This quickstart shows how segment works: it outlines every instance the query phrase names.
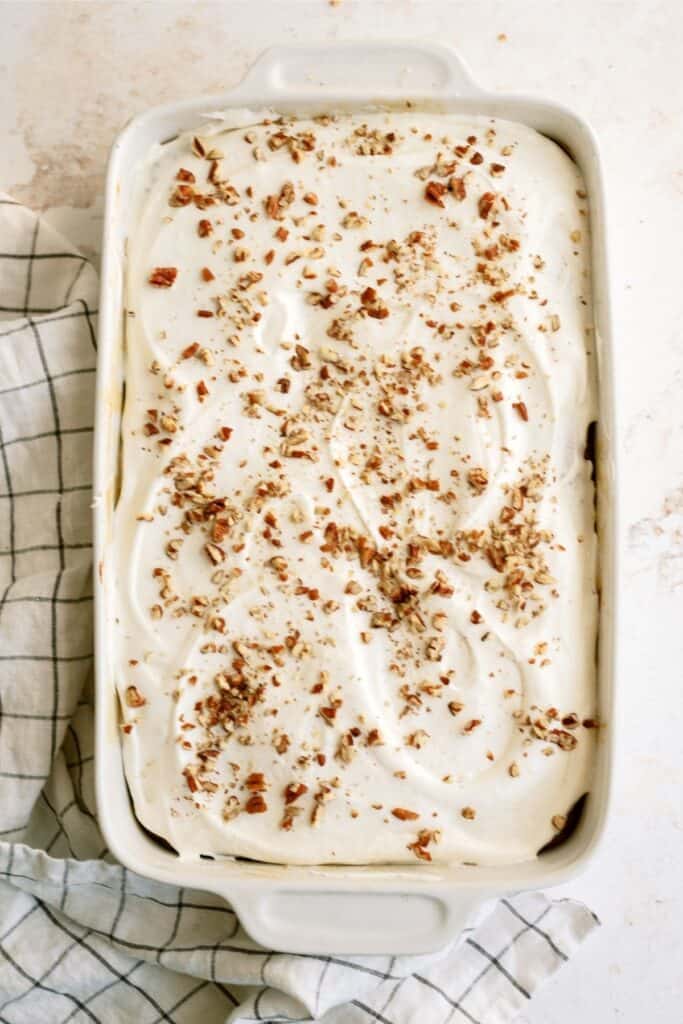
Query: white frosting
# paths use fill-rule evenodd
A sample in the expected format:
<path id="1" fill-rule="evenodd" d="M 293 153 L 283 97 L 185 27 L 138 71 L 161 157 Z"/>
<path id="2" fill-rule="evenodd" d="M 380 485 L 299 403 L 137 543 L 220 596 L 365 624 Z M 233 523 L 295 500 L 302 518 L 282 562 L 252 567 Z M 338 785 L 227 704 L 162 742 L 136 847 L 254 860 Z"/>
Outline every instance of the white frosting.
<path id="1" fill-rule="evenodd" d="M 126 773 L 139 820 L 184 855 L 229 854 L 288 863 L 414 862 L 421 850 L 435 861 L 510 863 L 534 857 L 590 783 L 594 733 L 588 727 L 564 728 L 561 716 L 594 714 L 596 595 L 592 466 L 583 458 L 587 424 L 595 417 L 586 208 L 579 170 L 553 142 L 516 123 L 401 111 L 340 118 L 335 123 L 296 122 L 281 130 L 300 139 L 313 133 L 313 150 L 293 160 L 292 143 L 273 150 L 268 143 L 279 127 L 262 123 L 263 114 L 241 118 L 255 127 L 214 125 L 200 137 L 224 154 L 213 178 L 227 180 L 239 195 L 236 205 L 168 206 L 180 167 L 196 177 L 190 188 L 207 194 L 210 162 L 192 153 L 190 135 L 156 149 L 141 172 L 141 208 L 130 243 L 122 485 L 112 555 L 116 566 L 118 637 L 116 671 L 126 729 L 123 734 Z M 219 693 L 214 677 L 241 671 L 261 697 L 232 733 L 219 724 L 206 730 L 195 704 Z M 220 543 L 226 559 L 215 566 L 205 551 L 211 520 L 179 529 L 188 509 L 225 497 L 239 519 Z M 514 594 L 514 562 L 492 564 L 490 525 L 535 530 L 519 560 L 530 589 Z M 362 568 L 354 539 L 347 555 L 331 548 L 329 523 L 348 528 L 394 559 L 383 593 L 379 563 Z M 193 503 L 174 505 L 172 459 L 186 455 L 192 470 L 214 468 Z M 265 813 L 247 813 L 246 777 L 263 773 Z M 295 200 L 277 220 L 267 215 L 263 202 L 291 181 Z M 425 198 L 427 183 L 464 178 L 466 197 Z M 216 298 L 237 289 L 250 303 L 236 327 L 234 300 L 222 302 L 225 315 L 201 318 L 198 308 L 217 312 Z M 426 537 L 446 545 L 406 563 L 407 541 Z M 310 302 L 332 280 L 343 296 L 328 309 Z M 155 287 L 147 281 L 155 268 L 178 268 L 172 287 Z M 212 458 L 198 459 L 222 426 L 233 428 Z M 285 809 L 283 790 L 297 782 L 308 790 Z M 274 481 L 283 492 L 254 501 L 255 487 Z M 344 734 L 358 728 L 348 760 L 338 756 Z M 522 509 L 512 489 L 535 475 Z M 333 320 L 352 331 L 351 341 L 327 335 Z M 312 824 L 315 795 L 326 784 L 331 791 Z M 236 279 L 254 270 L 264 276 L 242 292 Z M 390 313 L 383 319 L 371 297 L 360 298 L 370 285 Z M 371 595 L 384 620 L 356 604 Z M 351 211 L 366 219 L 360 228 L 341 225 Z M 385 595 L 400 585 L 411 588 L 396 604 Z M 171 573 L 165 601 L 156 567 Z M 281 827 L 286 810 L 300 808 L 289 829 Z M 210 220 L 210 237 L 198 237 L 198 220 Z M 165 552 L 169 540 L 183 539 L 174 559 Z M 341 702 L 329 725 L 319 711 Z M 159 425 L 162 414 L 176 420 L 173 434 Z M 280 574 L 268 561 L 282 556 L 288 569 Z M 365 467 L 377 445 L 380 470 Z M 379 730 L 383 745 L 367 744 L 370 731 Z M 289 736 L 287 752 L 277 753 L 278 736 Z M 391 812 L 407 809 L 420 817 L 403 820 Z M 226 800 L 241 812 L 225 820 Z M 478 335 L 475 326 L 493 322 L 495 329 Z M 293 457 L 282 450 L 300 449 L 314 457 Z M 358 593 L 345 593 L 349 579 L 361 585 Z M 374 136 L 352 134 L 365 122 Z M 297 364 L 295 342 L 309 351 Z M 391 153 L 357 152 L 389 145 Z"/>

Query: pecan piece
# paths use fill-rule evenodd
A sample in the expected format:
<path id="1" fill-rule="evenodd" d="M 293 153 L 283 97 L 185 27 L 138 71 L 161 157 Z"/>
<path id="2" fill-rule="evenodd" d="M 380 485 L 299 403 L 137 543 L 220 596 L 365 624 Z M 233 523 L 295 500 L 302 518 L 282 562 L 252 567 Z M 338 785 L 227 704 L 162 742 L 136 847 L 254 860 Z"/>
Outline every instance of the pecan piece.
<path id="1" fill-rule="evenodd" d="M 449 188 L 456 200 L 460 201 L 464 201 L 467 195 L 465 181 L 463 177 L 452 177 L 449 182 Z"/>
<path id="2" fill-rule="evenodd" d="M 149 283 L 158 287 L 171 287 L 174 283 L 177 277 L 178 271 L 176 267 L 156 267 L 151 273 L 148 279 Z"/>
<path id="3" fill-rule="evenodd" d="M 445 646 L 446 640 L 441 637 L 432 637 L 427 642 L 425 649 L 425 655 L 428 661 L 437 662 L 441 660 Z"/>
<path id="4" fill-rule="evenodd" d="M 429 181 L 425 188 L 424 196 L 426 200 L 439 207 L 444 208 L 445 205 L 441 197 L 447 192 L 447 186 L 442 183 L 435 181 Z"/>
<path id="5" fill-rule="evenodd" d="M 495 193 L 485 191 L 479 199 L 478 204 L 478 211 L 481 218 L 486 220 L 493 208 L 496 198 Z"/>
<path id="6" fill-rule="evenodd" d="M 285 787 L 284 794 L 285 804 L 288 805 L 292 804 L 307 792 L 308 792 L 308 786 L 303 783 L 290 783 Z"/>
<path id="7" fill-rule="evenodd" d="M 417 858 L 429 862 L 432 860 L 431 855 L 428 850 L 417 841 L 407 846 L 407 848 L 413 852 Z"/>
<path id="8" fill-rule="evenodd" d="M 408 821 L 417 820 L 420 816 L 418 813 L 406 808 L 396 807 L 391 812 L 393 816 L 402 821 Z"/>
<path id="9" fill-rule="evenodd" d="M 261 793 L 267 791 L 267 784 L 263 773 L 259 772 L 255 772 L 250 774 L 245 781 L 246 788 L 252 793 Z"/>
<path id="10" fill-rule="evenodd" d="M 173 207 L 180 207 L 189 205 L 193 201 L 194 191 L 190 185 L 184 184 L 179 184 L 169 198 L 169 205 Z"/>
<path id="11" fill-rule="evenodd" d="M 286 209 L 294 200 L 295 196 L 293 184 L 290 182 L 285 182 L 278 195 L 269 195 L 264 201 L 264 206 L 267 216 L 273 219 L 282 220 Z"/>
<path id="12" fill-rule="evenodd" d="M 200 787 L 195 775 L 195 770 L 192 766 L 188 765 L 182 772 L 186 780 L 189 789 L 191 793 L 195 793 Z"/>
<path id="13" fill-rule="evenodd" d="M 225 553 L 221 547 L 214 543 L 209 543 L 204 544 L 204 549 L 210 560 L 216 565 L 221 563 L 225 557 Z"/>
<path id="14" fill-rule="evenodd" d="M 300 344 L 295 344 L 295 355 L 291 357 L 290 362 L 294 370 L 301 371 L 310 368 L 311 365 L 310 352 L 307 348 Z"/>
<path id="15" fill-rule="evenodd" d="M 128 707 L 137 708 L 146 704 L 146 700 L 135 686 L 131 685 L 126 688 L 125 696 Z"/>
<path id="16" fill-rule="evenodd" d="M 483 467 L 474 467 L 468 471 L 467 477 L 468 483 L 473 490 L 478 494 L 482 494 L 488 485 L 488 472 Z"/>

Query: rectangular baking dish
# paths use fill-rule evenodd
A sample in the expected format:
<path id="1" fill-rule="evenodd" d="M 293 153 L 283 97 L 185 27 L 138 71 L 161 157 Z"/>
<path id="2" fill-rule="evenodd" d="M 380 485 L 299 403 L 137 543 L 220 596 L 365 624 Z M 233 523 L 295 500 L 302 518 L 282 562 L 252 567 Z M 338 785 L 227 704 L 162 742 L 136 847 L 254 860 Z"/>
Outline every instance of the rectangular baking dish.
<path id="1" fill-rule="evenodd" d="M 477 907 L 490 898 L 567 881 L 587 864 L 604 829 L 609 803 L 613 740 L 617 575 L 616 554 L 616 451 L 609 290 L 603 183 L 596 141 L 587 124 L 561 106 L 535 98 L 487 93 L 474 83 L 459 56 L 450 49 L 427 43 L 347 43 L 304 47 L 275 47 L 260 57 L 237 88 L 222 95 L 193 99 L 154 109 L 131 121 L 114 143 L 107 176 L 100 307 L 94 479 L 96 707 L 96 783 L 100 825 L 113 855 L 130 870 L 160 881 L 217 893 L 233 905 L 246 931 L 260 944 L 276 950 L 322 954 L 416 954 L 440 949 L 457 934 Z M 397 867 L 285 867 L 230 859 L 186 859 L 156 841 L 136 820 L 126 784 L 121 751 L 118 706 L 109 653 L 116 641 L 110 551 L 119 467 L 119 437 L 123 390 L 124 308 L 124 263 L 133 210 L 131 199 L 135 167 L 152 146 L 200 124 L 207 114 L 233 107 L 264 107 L 295 114 L 353 111 L 376 105 L 405 105 L 406 101 L 441 112 L 482 114 L 522 122 L 554 139 L 568 151 L 584 173 L 589 196 L 592 237 L 592 266 L 600 409 L 596 435 L 601 598 L 598 661 L 599 713 L 601 719 L 593 784 L 572 837 L 528 863 L 496 868 L 420 864 Z"/>

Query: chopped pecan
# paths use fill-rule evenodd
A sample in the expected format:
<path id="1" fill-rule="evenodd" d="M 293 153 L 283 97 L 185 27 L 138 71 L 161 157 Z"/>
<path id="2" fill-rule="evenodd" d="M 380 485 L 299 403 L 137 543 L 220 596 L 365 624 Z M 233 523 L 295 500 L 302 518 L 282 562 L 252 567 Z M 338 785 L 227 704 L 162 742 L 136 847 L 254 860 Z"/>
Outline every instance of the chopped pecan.
<path id="1" fill-rule="evenodd" d="M 264 202 L 264 206 L 266 213 L 270 218 L 278 220 L 283 219 L 285 211 L 289 205 L 293 202 L 295 197 L 294 188 L 291 182 L 285 182 L 278 195 L 269 195 Z"/>
<path id="2" fill-rule="evenodd" d="M 176 267 L 156 267 L 151 273 L 148 279 L 149 283 L 158 287 L 171 287 L 174 283 L 177 277 L 178 271 Z"/>
<path id="3" fill-rule="evenodd" d="M 221 547 L 214 543 L 205 543 L 204 549 L 210 560 L 215 564 L 219 564 L 225 559 L 225 553 Z"/>
<path id="4" fill-rule="evenodd" d="M 285 787 L 284 794 L 285 804 L 288 805 L 292 804 L 307 792 L 308 792 L 308 786 L 303 783 L 290 783 Z"/>
<path id="5" fill-rule="evenodd" d="M 169 198 L 169 205 L 173 207 L 180 207 L 189 205 L 193 201 L 194 191 L 190 185 L 184 184 L 179 184 Z"/>
<path id="6" fill-rule="evenodd" d="M 488 473 L 483 467 L 474 467 L 468 471 L 467 478 L 469 486 L 477 493 L 481 495 L 488 485 Z"/>
<path id="7" fill-rule="evenodd" d="M 493 208 L 496 198 L 495 193 L 489 192 L 485 192 L 480 197 L 478 203 L 478 211 L 481 218 L 486 220 L 491 212 Z"/>
<path id="8" fill-rule="evenodd" d="M 249 774 L 245 781 L 246 788 L 252 793 L 261 793 L 266 791 L 268 787 L 263 773 L 259 772 Z"/>
<path id="9" fill-rule="evenodd" d="M 311 364 L 310 351 L 302 345 L 296 343 L 295 348 L 295 355 L 291 357 L 290 362 L 293 368 L 298 371 L 310 368 Z"/>
<path id="10" fill-rule="evenodd" d="M 441 660 L 445 646 L 446 640 L 442 637 L 432 637 L 427 642 L 425 649 L 425 655 L 428 661 L 437 662 Z"/>
<path id="11" fill-rule="evenodd" d="M 409 821 L 416 820 L 421 816 L 417 812 L 401 807 L 394 807 L 391 812 L 393 816 L 402 821 Z"/>
<path id="12" fill-rule="evenodd" d="M 433 204 L 443 208 L 445 205 L 441 197 L 447 192 L 447 186 L 440 182 L 434 181 L 429 181 L 426 186 L 424 193 L 425 199 Z"/>
<path id="13" fill-rule="evenodd" d="M 131 685 L 126 688 L 125 698 L 126 696 L 126 703 L 129 707 L 136 708 L 140 707 L 146 704 L 146 699 L 135 686 Z"/>
<path id="14" fill-rule="evenodd" d="M 449 180 L 449 188 L 456 200 L 463 202 L 467 194 L 465 181 L 463 177 L 454 177 Z"/>

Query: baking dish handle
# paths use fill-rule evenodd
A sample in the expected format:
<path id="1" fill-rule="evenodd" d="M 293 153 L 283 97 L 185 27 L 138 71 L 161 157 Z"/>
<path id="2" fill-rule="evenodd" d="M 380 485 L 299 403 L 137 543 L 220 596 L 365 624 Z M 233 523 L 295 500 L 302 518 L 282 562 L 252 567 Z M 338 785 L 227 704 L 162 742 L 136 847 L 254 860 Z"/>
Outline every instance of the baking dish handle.
<path id="1" fill-rule="evenodd" d="M 294 46 L 275 46 L 261 54 L 247 72 L 236 91 L 236 95 L 244 94 L 246 101 L 253 102 L 252 97 L 267 100 L 318 94 L 322 85 L 335 98 L 376 95 L 378 102 L 383 99 L 453 96 L 474 96 L 482 91 L 473 80 L 464 62 L 453 49 L 436 43 L 377 42 L 373 41 Z"/>
<path id="2" fill-rule="evenodd" d="M 285 952 L 312 954 L 380 955 L 419 954 L 434 952 L 441 949 L 458 936 L 490 894 L 478 890 L 447 897 L 419 893 L 283 890 L 261 894 L 251 892 L 238 895 L 231 891 L 229 899 L 244 929 L 255 942 L 267 949 Z"/>

